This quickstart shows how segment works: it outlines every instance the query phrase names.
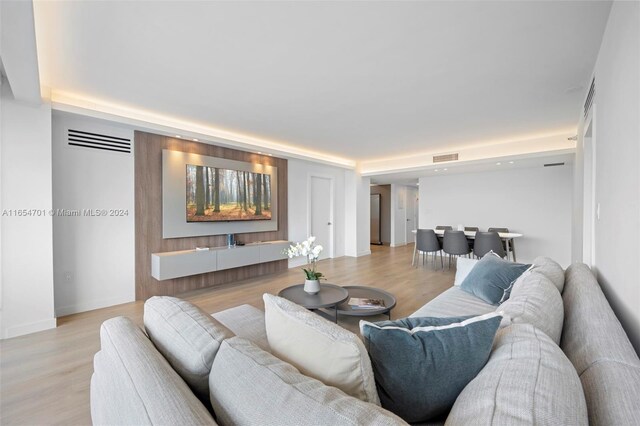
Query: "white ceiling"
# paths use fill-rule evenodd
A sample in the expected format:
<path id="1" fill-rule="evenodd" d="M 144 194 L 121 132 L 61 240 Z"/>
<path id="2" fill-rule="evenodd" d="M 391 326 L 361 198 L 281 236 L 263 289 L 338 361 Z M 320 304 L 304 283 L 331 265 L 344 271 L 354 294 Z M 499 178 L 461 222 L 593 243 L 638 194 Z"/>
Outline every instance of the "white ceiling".
<path id="1" fill-rule="evenodd" d="M 518 155 L 508 156 L 463 162 L 451 162 L 431 165 L 418 170 L 396 171 L 385 173 L 370 175 L 372 184 L 391 184 L 416 185 L 420 177 L 483 172 L 501 171 L 507 169 L 538 168 L 545 167 L 545 164 L 553 164 L 564 163 L 563 167 L 574 163 L 575 156 L 572 149 L 562 150 L 551 153 L 542 153 L 527 155 Z"/>
<path id="2" fill-rule="evenodd" d="M 610 2 L 586 1 L 443 2 L 140 2 L 42 2 L 35 2 L 36 28 L 42 85 L 58 91 L 168 115 L 175 118 L 352 159 L 361 160 L 418 152 L 433 151 L 531 134 L 574 130 L 610 9 Z"/>

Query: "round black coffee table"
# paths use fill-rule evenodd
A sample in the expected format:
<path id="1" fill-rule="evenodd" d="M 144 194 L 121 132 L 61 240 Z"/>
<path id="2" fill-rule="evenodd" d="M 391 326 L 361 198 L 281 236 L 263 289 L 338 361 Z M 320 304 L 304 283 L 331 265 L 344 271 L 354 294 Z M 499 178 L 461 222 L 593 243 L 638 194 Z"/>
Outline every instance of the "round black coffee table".
<path id="1" fill-rule="evenodd" d="M 391 310 L 396 306 L 396 300 L 393 295 L 383 290 L 371 287 L 361 286 L 344 286 L 343 289 L 348 291 L 349 297 L 373 299 L 382 299 L 384 302 L 384 307 L 372 309 L 355 309 L 348 304 L 348 299 L 341 303 L 337 307 L 337 313 L 342 315 L 353 316 L 370 316 L 382 314 L 387 314 L 390 320 L 391 318 Z"/>
<path id="2" fill-rule="evenodd" d="M 278 296 L 287 299 L 312 311 L 315 311 L 324 308 L 329 309 L 334 311 L 333 319 L 337 324 L 337 305 L 346 301 L 349 297 L 348 291 L 344 288 L 333 284 L 325 283 L 320 283 L 320 291 L 316 294 L 309 294 L 304 291 L 304 284 L 300 284 L 285 288 L 278 293 Z"/>

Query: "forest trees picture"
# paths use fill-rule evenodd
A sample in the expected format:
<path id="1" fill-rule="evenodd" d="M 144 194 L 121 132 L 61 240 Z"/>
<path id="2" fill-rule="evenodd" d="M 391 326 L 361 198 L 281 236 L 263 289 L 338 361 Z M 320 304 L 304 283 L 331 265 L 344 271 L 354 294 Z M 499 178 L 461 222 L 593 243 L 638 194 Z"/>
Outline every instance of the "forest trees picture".
<path id="1" fill-rule="evenodd" d="M 186 164 L 186 204 L 187 222 L 232 221 L 265 220 L 271 220 L 271 175 L 244 171 Z"/>

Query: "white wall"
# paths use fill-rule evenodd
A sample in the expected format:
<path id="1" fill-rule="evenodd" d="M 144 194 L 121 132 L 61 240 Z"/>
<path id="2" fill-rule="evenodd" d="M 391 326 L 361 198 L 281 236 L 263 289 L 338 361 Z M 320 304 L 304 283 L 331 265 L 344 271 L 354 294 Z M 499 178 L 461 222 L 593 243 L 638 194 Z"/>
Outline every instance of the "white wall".
<path id="1" fill-rule="evenodd" d="M 414 212 L 409 208 L 412 204 L 408 201 L 412 196 L 414 200 L 417 195 L 417 191 L 415 187 L 410 187 L 405 185 L 391 184 L 391 191 L 391 247 L 395 247 L 405 245 L 409 243 L 413 243 L 413 240 L 407 237 L 407 230 L 408 218 L 413 216 Z"/>
<path id="2" fill-rule="evenodd" d="M 53 205 L 55 209 L 81 210 L 88 209 L 125 210 L 128 214 L 124 216 L 55 216 L 53 222 L 55 304 L 57 317 L 65 315 L 133 301 L 135 297 L 135 272 L 134 179 L 134 163 L 133 148 L 131 154 L 68 146 L 67 141 L 67 129 L 71 129 L 131 139 L 133 147 L 133 130 L 113 123 L 73 114 L 53 112 Z"/>
<path id="3" fill-rule="evenodd" d="M 340 257 L 345 255 L 346 210 L 345 205 L 345 169 L 294 159 L 288 159 L 288 237 L 290 241 L 298 242 L 307 238 L 310 232 L 309 191 L 309 183 L 312 176 L 332 178 L 333 194 L 333 257 Z M 290 261 L 290 267 L 298 266 L 304 263 L 304 259 L 297 258 Z"/>
<path id="4" fill-rule="evenodd" d="M 355 201 L 357 205 L 356 227 L 357 231 L 356 239 L 357 243 L 357 251 L 355 256 L 362 256 L 371 254 L 370 245 L 370 194 L 369 190 L 370 186 L 370 178 L 364 178 L 356 171 L 355 176 L 357 192 Z M 353 256 L 353 254 L 346 253 L 351 256 Z"/>
<path id="5" fill-rule="evenodd" d="M 476 226 L 483 230 L 492 227 L 507 227 L 511 231 L 525 234 L 515 242 L 517 261 L 530 262 L 536 257 L 542 255 L 551 257 L 566 267 L 571 259 L 572 169 L 571 164 L 559 167 L 520 168 L 499 171 L 446 175 L 420 178 L 419 197 L 419 228 L 433 228 L 438 225 L 452 225 Z"/>
<path id="6" fill-rule="evenodd" d="M 24 209 L 32 209 L 35 215 L 18 217 L 3 214 L 1 218 L 1 243 L 2 308 L 0 330 L 0 338 L 7 338 L 55 327 L 53 283 L 52 220 L 48 213 L 52 209 L 51 164 L 51 104 L 31 105 L 15 101 L 6 80 L 1 87 L 1 95 L 0 144 L 1 204 L 3 213 Z"/>
<path id="7" fill-rule="evenodd" d="M 345 221 L 346 225 L 345 234 L 345 256 L 357 257 L 370 254 L 370 208 L 369 204 L 370 200 L 370 178 L 364 178 L 355 170 L 345 170 Z"/>
<path id="8" fill-rule="evenodd" d="M 595 112 L 596 173 L 595 198 L 600 205 L 600 219 L 595 221 L 595 255 L 594 268 L 604 292 L 626 330 L 636 350 L 640 352 L 640 289 L 639 281 L 640 273 L 640 56 L 640 2 L 617 2 L 613 4 L 594 71 L 596 82 L 596 93 L 593 108 Z M 584 196 L 582 165 L 578 164 L 580 168 L 577 180 L 575 199 L 581 202 Z M 576 260 L 581 260 L 583 239 L 580 233 L 573 242 Z M 575 215 L 580 221 L 584 214 L 581 203 L 577 203 Z M 584 119 L 581 112 L 578 135 L 582 136 L 584 129 Z M 582 146 L 583 142 L 580 138 L 577 146 Z"/>

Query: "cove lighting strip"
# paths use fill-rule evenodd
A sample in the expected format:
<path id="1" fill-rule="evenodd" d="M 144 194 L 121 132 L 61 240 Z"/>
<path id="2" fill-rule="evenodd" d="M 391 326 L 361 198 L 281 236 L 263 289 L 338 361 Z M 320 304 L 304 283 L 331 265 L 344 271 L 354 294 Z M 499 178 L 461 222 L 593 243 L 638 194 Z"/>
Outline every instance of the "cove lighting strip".
<path id="1" fill-rule="evenodd" d="M 356 168 L 356 161 L 279 142 L 271 141 L 199 124 L 135 108 L 120 105 L 60 91 L 52 90 L 51 95 L 52 107 L 57 110 L 88 115 L 98 118 L 108 119 L 144 128 L 171 134 L 180 134 L 185 138 L 190 138 L 195 140 L 212 139 L 211 142 L 218 142 L 228 146 L 256 151 L 270 151 L 274 154 L 279 154 L 295 158 L 320 162 L 351 169 Z"/>

